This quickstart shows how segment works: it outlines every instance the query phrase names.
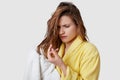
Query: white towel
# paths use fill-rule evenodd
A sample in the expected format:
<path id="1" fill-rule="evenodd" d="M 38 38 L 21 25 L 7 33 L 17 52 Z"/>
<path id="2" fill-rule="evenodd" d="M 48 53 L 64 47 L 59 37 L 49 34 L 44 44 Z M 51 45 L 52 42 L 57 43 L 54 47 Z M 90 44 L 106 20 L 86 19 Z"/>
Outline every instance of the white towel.
<path id="1" fill-rule="evenodd" d="M 56 69 L 55 70 L 55 65 L 49 62 L 48 61 L 44 56 L 43 53 L 40 55 L 35 51 L 37 50 L 33 50 L 30 54 L 28 58 L 28 59 L 25 70 L 24 76 L 24 80 L 60 80 L 60 76 Z"/>

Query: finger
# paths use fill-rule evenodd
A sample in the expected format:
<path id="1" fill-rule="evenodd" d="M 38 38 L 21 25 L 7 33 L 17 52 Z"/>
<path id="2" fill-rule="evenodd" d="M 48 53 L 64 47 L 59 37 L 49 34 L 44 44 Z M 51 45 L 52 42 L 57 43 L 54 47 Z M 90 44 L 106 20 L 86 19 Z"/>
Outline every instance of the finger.
<path id="1" fill-rule="evenodd" d="M 58 48 L 54 50 L 57 52 L 60 50 Z"/>
<path id="2" fill-rule="evenodd" d="M 51 54 L 53 53 L 49 52 L 48 55 L 48 59 L 51 59 L 52 58 Z"/>
<path id="3" fill-rule="evenodd" d="M 51 53 L 52 52 L 54 56 L 57 54 L 56 49 L 55 51 L 52 47 Z"/>
<path id="4" fill-rule="evenodd" d="M 50 58 L 51 56 L 51 51 L 52 45 L 50 44 L 49 48 L 48 46 L 47 57 Z"/>
<path id="5" fill-rule="evenodd" d="M 48 49 L 48 52 L 50 52 L 52 47 L 52 45 L 51 43 Z"/>

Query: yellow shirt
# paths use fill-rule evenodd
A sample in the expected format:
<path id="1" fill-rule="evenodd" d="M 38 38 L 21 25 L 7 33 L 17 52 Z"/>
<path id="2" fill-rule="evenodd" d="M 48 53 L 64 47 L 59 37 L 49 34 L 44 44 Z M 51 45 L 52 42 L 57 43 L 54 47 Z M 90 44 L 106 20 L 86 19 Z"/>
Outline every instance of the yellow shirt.
<path id="1" fill-rule="evenodd" d="M 62 59 L 67 66 L 66 75 L 65 77 L 62 71 L 59 67 L 56 67 L 56 68 L 58 71 L 61 77 L 61 80 L 98 80 L 99 73 L 100 69 L 100 58 L 99 53 L 96 47 L 92 43 L 88 42 L 83 42 L 80 37 L 79 35 L 73 42 L 69 48 L 64 56 L 63 57 L 64 48 L 64 44 L 61 45 L 58 54 Z"/>

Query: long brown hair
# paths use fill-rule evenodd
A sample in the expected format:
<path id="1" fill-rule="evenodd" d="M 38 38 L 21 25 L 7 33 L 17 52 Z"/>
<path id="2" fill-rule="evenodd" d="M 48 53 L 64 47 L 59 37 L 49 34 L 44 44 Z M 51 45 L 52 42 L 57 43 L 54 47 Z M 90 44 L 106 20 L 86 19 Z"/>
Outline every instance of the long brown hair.
<path id="1" fill-rule="evenodd" d="M 54 45 L 53 46 L 53 48 L 59 48 L 62 42 L 60 38 L 59 37 L 59 32 L 58 28 L 59 20 L 61 17 L 61 16 L 65 15 L 70 17 L 77 26 L 79 30 L 79 34 L 81 37 L 83 41 L 87 41 L 88 38 L 87 37 L 85 26 L 84 26 L 82 18 L 78 8 L 72 3 L 70 2 L 61 2 L 56 9 L 54 13 L 48 21 L 47 24 L 48 28 L 47 26 L 47 32 L 46 32 L 44 40 L 37 46 L 37 51 L 40 55 L 40 50 L 41 48 L 44 52 L 44 54 L 47 58 L 47 51 L 50 44 Z"/>

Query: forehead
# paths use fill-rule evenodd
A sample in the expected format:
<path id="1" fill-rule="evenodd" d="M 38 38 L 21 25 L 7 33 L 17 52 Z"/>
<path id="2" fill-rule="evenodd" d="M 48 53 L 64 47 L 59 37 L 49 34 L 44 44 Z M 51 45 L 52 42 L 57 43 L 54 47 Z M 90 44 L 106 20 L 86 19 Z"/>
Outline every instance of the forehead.
<path id="1" fill-rule="evenodd" d="M 73 22 L 70 16 L 67 16 L 65 15 L 61 17 L 59 21 L 59 26 L 67 24 L 72 24 Z"/>

